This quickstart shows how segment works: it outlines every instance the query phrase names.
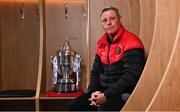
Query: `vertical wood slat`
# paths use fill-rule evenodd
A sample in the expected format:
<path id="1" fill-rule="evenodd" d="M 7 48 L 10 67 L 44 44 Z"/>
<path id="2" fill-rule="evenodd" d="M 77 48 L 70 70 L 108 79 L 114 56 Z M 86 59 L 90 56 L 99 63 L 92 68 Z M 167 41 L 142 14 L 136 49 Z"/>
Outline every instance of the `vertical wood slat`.
<path id="1" fill-rule="evenodd" d="M 44 41 L 44 35 L 45 37 L 44 32 L 45 34 L 44 29 L 45 31 L 44 24 L 44 20 L 45 18 L 44 13 L 45 15 L 44 10 L 45 10 L 44 7 L 45 9 L 44 4 L 45 0 L 39 0 L 39 21 L 40 27 L 38 28 L 40 28 L 39 32 L 40 30 L 39 36 L 40 34 L 39 49 L 39 56 L 38 71 L 37 85 L 36 89 L 35 104 L 35 109 L 36 111 L 40 111 L 40 104 L 39 99 L 41 91 L 41 86 L 43 79 L 42 80 L 43 76 L 42 78 L 43 68 L 43 50 L 44 52 L 43 48 L 45 47 L 43 47 L 44 43 L 43 45 Z"/>

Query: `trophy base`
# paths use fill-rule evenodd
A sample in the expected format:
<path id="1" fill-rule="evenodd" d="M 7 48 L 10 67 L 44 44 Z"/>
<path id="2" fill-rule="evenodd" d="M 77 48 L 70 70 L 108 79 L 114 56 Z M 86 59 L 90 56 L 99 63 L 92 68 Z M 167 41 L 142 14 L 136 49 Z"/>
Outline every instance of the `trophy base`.
<path id="1" fill-rule="evenodd" d="M 58 83 L 60 84 L 56 84 L 55 90 L 58 92 L 66 92 L 64 93 L 71 92 L 75 92 L 76 90 L 76 84 L 74 83 Z"/>

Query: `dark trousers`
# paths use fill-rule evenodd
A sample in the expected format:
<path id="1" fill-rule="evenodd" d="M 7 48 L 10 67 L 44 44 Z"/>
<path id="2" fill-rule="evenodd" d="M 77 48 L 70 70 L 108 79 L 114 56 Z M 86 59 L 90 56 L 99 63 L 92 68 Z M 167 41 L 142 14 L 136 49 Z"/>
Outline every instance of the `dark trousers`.
<path id="1" fill-rule="evenodd" d="M 121 95 L 115 96 L 111 98 L 110 98 L 103 104 L 99 106 L 101 107 L 95 107 L 90 105 L 91 102 L 88 100 L 91 96 L 91 93 L 88 93 L 84 94 L 84 95 L 77 98 L 70 102 L 68 108 L 69 106 L 68 111 L 120 111 L 123 106 L 124 106 L 125 102 L 125 101 L 122 100 Z"/>

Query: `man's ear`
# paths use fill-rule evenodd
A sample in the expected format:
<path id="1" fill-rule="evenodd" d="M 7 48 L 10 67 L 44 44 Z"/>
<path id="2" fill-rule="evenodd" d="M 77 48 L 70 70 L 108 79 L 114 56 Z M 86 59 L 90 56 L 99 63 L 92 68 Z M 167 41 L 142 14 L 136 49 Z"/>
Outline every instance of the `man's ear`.
<path id="1" fill-rule="evenodd" d="M 121 16 L 119 20 L 120 24 L 122 24 L 122 20 Z"/>

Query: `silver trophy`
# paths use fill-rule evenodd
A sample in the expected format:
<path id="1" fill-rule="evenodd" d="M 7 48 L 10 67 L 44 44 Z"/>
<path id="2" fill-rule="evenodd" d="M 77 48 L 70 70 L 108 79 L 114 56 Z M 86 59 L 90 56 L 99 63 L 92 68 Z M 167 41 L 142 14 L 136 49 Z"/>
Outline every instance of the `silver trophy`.
<path id="1" fill-rule="evenodd" d="M 67 37 L 63 46 L 60 51 L 58 51 L 57 55 L 51 57 L 51 61 L 53 70 L 53 78 L 52 76 L 53 88 L 58 92 L 73 92 L 78 90 L 79 89 L 80 75 L 79 77 L 80 72 L 80 68 L 81 56 L 77 54 L 76 53 L 76 52 L 72 50 L 68 40 L 67 41 Z"/>

